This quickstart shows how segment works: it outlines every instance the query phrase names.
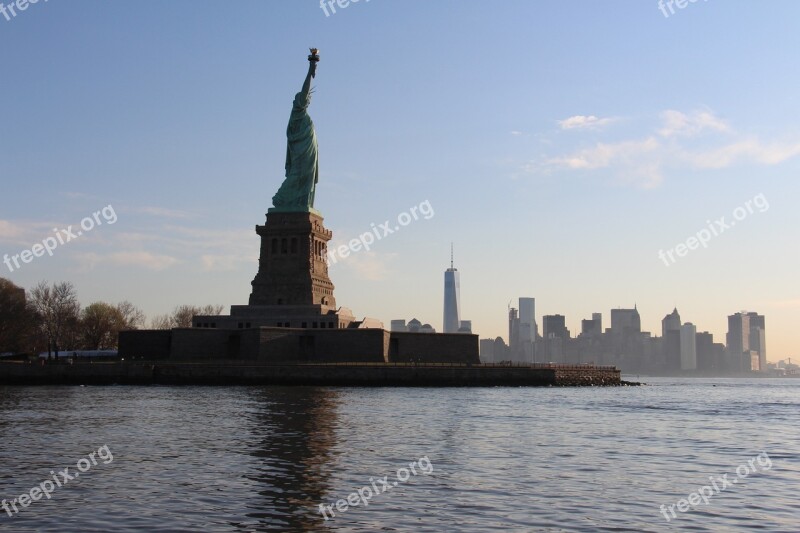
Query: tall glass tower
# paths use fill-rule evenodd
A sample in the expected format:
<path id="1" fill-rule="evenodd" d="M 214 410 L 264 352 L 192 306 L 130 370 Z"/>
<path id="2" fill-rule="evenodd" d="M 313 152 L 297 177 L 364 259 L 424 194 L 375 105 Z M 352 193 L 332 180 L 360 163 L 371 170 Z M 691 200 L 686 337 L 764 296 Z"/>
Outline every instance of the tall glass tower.
<path id="1" fill-rule="evenodd" d="M 444 302 L 443 325 L 443 333 L 458 333 L 460 326 L 460 282 L 458 270 L 454 268 L 453 255 L 453 249 L 451 244 L 451 267 L 444 272 Z"/>
<path id="2" fill-rule="evenodd" d="M 521 362 L 529 363 L 534 362 L 534 345 L 536 338 L 537 331 L 535 317 L 535 298 L 525 297 L 519 297 L 519 319 L 520 323 L 519 336 Z"/>

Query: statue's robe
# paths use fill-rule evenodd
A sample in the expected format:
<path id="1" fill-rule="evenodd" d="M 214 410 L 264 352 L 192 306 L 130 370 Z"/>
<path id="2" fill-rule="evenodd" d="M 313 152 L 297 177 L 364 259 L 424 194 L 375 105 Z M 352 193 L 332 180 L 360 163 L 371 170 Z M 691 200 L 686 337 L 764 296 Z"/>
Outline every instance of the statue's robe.
<path id="1" fill-rule="evenodd" d="M 310 101 L 310 94 L 301 93 L 296 94 L 287 130 L 287 148 L 285 180 L 273 198 L 273 205 L 277 208 L 305 210 L 313 208 L 315 189 L 318 178 L 318 147 L 313 123 L 307 111 Z"/>

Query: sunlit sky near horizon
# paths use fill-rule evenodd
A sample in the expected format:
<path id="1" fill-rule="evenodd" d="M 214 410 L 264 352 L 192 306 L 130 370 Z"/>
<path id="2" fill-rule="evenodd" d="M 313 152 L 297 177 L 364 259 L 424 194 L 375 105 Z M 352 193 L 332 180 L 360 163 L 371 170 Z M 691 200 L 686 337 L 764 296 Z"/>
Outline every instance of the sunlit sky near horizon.
<path id="1" fill-rule="evenodd" d="M 580 332 L 580 320 L 600 311 L 608 328 L 610 308 L 639 306 L 643 329 L 660 335 L 660 320 L 676 306 L 683 318 L 724 343 L 728 315 L 745 309 L 766 315 L 768 360 L 800 355 L 798 248 L 800 181 L 800 70 L 798 66 L 800 2 L 719 0 L 693 3 L 665 18 L 656 1 L 361 1 L 326 17 L 318 2 L 207 1 L 103 2 L 51 0 L 34 4 L 8 21 L 0 15 L 2 101 L 0 159 L 0 254 L 14 255 L 111 204 L 118 222 L 101 225 L 13 272 L 0 263 L 0 275 L 28 289 L 41 280 L 74 282 L 82 303 L 129 300 L 153 317 L 182 304 L 246 304 L 257 267 L 259 240 L 254 232 L 282 181 L 286 146 L 285 132 L 292 101 L 306 74 L 308 47 L 319 46 L 321 56 L 311 108 L 320 147 L 320 178 L 315 201 L 338 245 L 428 200 L 436 215 L 412 223 L 330 268 L 338 302 L 360 317 L 420 319 L 442 329 L 443 271 L 449 266 L 451 241 L 461 278 L 462 313 L 481 337 L 507 336 L 507 305 L 523 295 L 537 298 L 537 315 L 564 314 L 573 336 Z M 722 217 L 736 224 L 667 267 L 658 254 L 676 247 Z M 733 213 L 749 201 L 756 207 L 736 222 Z"/>

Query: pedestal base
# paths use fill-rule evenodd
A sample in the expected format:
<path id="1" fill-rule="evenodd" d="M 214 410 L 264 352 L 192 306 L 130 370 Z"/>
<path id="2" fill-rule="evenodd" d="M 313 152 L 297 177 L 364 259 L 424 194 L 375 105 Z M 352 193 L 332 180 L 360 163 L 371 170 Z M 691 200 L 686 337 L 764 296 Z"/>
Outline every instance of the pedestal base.
<path id="1" fill-rule="evenodd" d="M 273 208 L 267 214 L 266 225 L 256 227 L 256 232 L 261 238 L 259 270 L 252 284 L 253 289 L 249 301 L 250 306 L 321 306 L 327 310 L 335 310 L 334 286 L 328 275 L 327 254 L 327 243 L 332 237 L 332 233 L 324 227 L 322 215 L 317 212 L 286 212 Z"/>

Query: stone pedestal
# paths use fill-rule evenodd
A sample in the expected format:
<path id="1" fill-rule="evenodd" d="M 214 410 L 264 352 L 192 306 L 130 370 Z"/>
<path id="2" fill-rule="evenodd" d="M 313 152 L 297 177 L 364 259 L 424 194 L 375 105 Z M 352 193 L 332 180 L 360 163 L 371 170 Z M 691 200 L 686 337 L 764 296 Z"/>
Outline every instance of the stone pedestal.
<path id="1" fill-rule="evenodd" d="M 269 212 L 265 226 L 256 226 L 256 232 L 261 238 L 259 269 L 252 283 L 252 291 L 249 301 L 250 306 L 320 306 L 323 314 L 336 309 L 334 286 L 329 277 L 326 258 L 328 241 L 332 238 L 332 232 L 324 228 L 322 216 L 315 212 Z"/>

